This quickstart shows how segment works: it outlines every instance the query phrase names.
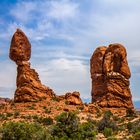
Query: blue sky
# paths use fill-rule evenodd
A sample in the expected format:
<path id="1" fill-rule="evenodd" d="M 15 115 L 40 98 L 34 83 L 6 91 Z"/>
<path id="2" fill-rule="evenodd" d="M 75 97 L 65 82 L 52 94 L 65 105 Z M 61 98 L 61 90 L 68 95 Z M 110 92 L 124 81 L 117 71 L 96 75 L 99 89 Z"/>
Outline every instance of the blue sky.
<path id="1" fill-rule="evenodd" d="M 80 91 L 82 98 L 90 98 L 91 82 L 89 70 L 89 60 L 96 47 L 104 45 L 108 45 L 111 43 L 122 43 L 127 49 L 129 65 L 131 70 L 132 75 L 130 80 L 131 82 L 131 89 L 134 101 L 140 101 L 140 95 L 139 93 L 140 89 L 140 45 L 140 1 L 138 0 L 62 0 L 1 0 L 0 3 L 0 96 L 5 97 L 13 97 L 15 88 L 16 78 L 16 64 L 9 59 L 9 49 L 11 38 L 16 29 L 17 28 L 21 28 L 29 38 L 32 45 L 32 52 L 31 63 L 33 68 L 39 73 L 42 83 L 52 88 L 58 94 L 63 94 L 69 91 Z"/>

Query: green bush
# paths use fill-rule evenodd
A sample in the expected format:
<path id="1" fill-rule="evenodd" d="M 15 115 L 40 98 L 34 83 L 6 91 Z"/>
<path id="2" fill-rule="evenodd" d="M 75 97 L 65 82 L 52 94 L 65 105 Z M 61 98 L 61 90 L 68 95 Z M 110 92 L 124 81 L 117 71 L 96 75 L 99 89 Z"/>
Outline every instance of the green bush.
<path id="1" fill-rule="evenodd" d="M 133 117 L 135 114 L 133 110 L 129 108 L 129 109 L 126 110 L 126 117 Z"/>
<path id="2" fill-rule="evenodd" d="M 28 109 L 31 110 L 35 110 L 35 104 L 30 105 L 32 106 L 28 106 Z"/>
<path id="3" fill-rule="evenodd" d="M 41 122 L 45 125 L 52 125 L 53 123 L 53 119 L 49 117 L 45 117 L 47 118 L 42 118 Z"/>
<path id="4" fill-rule="evenodd" d="M 5 115 L 8 117 L 14 116 L 13 115 L 13 114 L 9 112 Z"/>
<path id="5" fill-rule="evenodd" d="M 55 97 L 53 97 L 52 100 L 55 101 L 59 102 L 61 100 L 59 98 Z"/>
<path id="6" fill-rule="evenodd" d="M 55 126 L 54 125 L 51 132 L 53 136 L 56 136 L 60 138 L 64 136 L 73 137 L 72 135 L 76 134 L 74 133 L 78 131 L 79 119 L 76 115 L 75 113 L 69 112 L 65 112 L 56 117 L 56 120 L 57 122 Z"/>
<path id="7" fill-rule="evenodd" d="M 69 101 L 65 101 L 65 104 L 68 105 L 70 104 Z"/>
<path id="8" fill-rule="evenodd" d="M 45 113 L 50 114 L 51 113 L 51 109 L 49 108 L 48 110 L 46 107 L 45 112 Z"/>
<path id="9" fill-rule="evenodd" d="M 88 139 L 93 140 L 94 140 L 97 133 L 96 128 L 95 130 L 95 126 L 92 121 L 90 121 L 88 122 L 82 123 L 80 126 L 80 138 L 84 140 Z"/>
<path id="10" fill-rule="evenodd" d="M 19 111 L 15 111 L 14 114 L 14 118 L 17 118 L 20 114 L 20 112 Z"/>
<path id="11" fill-rule="evenodd" d="M 136 133 L 135 132 L 134 139 L 136 140 L 140 140 L 140 131 Z"/>
<path id="12" fill-rule="evenodd" d="M 3 113 L 1 113 L 0 116 L 0 120 L 7 120 L 8 118 L 6 117 L 8 116 Z"/>
<path id="13" fill-rule="evenodd" d="M 48 107 L 44 106 L 43 105 L 43 109 L 46 109 Z"/>
<path id="14" fill-rule="evenodd" d="M 136 134 L 134 133 L 140 132 L 140 120 L 138 120 L 134 122 L 129 122 L 127 125 L 127 127 L 130 133 Z"/>
<path id="15" fill-rule="evenodd" d="M 112 129 L 110 128 L 105 128 L 103 132 L 103 133 L 106 138 L 112 135 Z"/>
<path id="16" fill-rule="evenodd" d="M 108 110 L 104 112 L 104 116 L 109 118 L 114 115 L 112 113 L 110 110 L 109 110 Z"/>
<path id="17" fill-rule="evenodd" d="M 49 138 L 49 135 L 46 129 L 40 125 L 36 123 L 32 123 L 20 122 L 10 122 L 3 124 L 0 130 L 0 135 L 1 133 L 2 140 L 43 140 L 47 139 L 48 136 Z"/>
<path id="18" fill-rule="evenodd" d="M 104 131 L 105 128 L 110 128 L 114 131 L 118 129 L 117 126 L 114 121 L 111 120 L 112 113 L 110 111 L 106 111 L 104 114 L 103 118 L 99 121 L 98 126 L 99 133 L 100 132 Z"/>
<path id="19" fill-rule="evenodd" d="M 0 107 L 0 109 L 4 109 L 5 105 L 3 104 L 1 104 Z"/>
<path id="20" fill-rule="evenodd" d="M 127 128 L 130 132 L 133 128 L 133 123 L 132 122 L 128 122 L 127 124 Z"/>
<path id="21" fill-rule="evenodd" d="M 56 140 L 56 139 L 61 140 L 87 140 L 85 139 L 94 140 L 95 138 L 96 132 L 94 128 L 94 124 L 91 123 L 93 122 L 89 122 L 81 124 L 80 123 L 79 119 L 74 112 L 65 112 L 56 117 L 56 123 L 50 130 L 51 136 L 52 134 L 52 138 Z"/>
<path id="22" fill-rule="evenodd" d="M 38 115 L 34 115 L 31 117 L 35 120 L 38 120 L 39 118 L 39 116 Z"/>
<path id="23" fill-rule="evenodd" d="M 113 136 L 109 137 L 108 136 L 107 140 L 120 140 L 118 139 Z"/>

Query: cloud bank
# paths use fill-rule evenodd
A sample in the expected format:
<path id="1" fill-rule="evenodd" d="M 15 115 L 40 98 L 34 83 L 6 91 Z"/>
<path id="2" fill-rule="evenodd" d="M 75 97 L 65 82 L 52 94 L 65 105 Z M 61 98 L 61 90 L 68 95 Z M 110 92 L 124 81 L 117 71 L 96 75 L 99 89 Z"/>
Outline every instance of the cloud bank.
<path id="1" fill-rule="evenodd" d="M 21 28 L 29 38 L 32 44 L 32 59 L 31 57 L 32 67 L 38 71 L 41 79 L 44 84 L 48 85 L 54 89 L 56 93 L 61 94 L 65 92 L 79 90 L 82 98 L 90 98 L 90 86 L 89 60 L 95 48 L 102 45 L 107 45 L 111 43 L 122 43 L 127 49 L 129 65 L 132 73 L 131 83 L 131 87 L 133 98 L 133 100 L 140 100 L 139 90 L 140 80 L 140 71 L 139 73 L 140 63 L 139 55 L 140 51 L 139 47 L 140 25 L 140 0 L 131 1 L 133 0 L 100 0 L 96 1 L 82 0 L 64 0 L 56 1 L 58 0 L 41 1 L 37 0 L 35 1 L 25 0 L 23 1 L 17 1 L 14 3 L 9 3 L 10 7 L 5 16 L 0 16 L 0 24 L 2 28 L 0 30 L 1 34 L 0 35 L 0 46 L 2 46 L 0 50 L 0 67 L 7 64 L 5 70 L 0 69 L 0 84 L 1 86 L 0 95 L 10 97 L 14 95 L 12 94 L 15 88 L 15 84 L 16 68 L 15 64 L 10 61 L 8 57 L 8 51 L 11 37 L 17 28 Z M 3 94 L 5 88 L 7 90 L 6 95 Z M 3 5 L 2 9 L 5 10 L 7 7 Z"/>

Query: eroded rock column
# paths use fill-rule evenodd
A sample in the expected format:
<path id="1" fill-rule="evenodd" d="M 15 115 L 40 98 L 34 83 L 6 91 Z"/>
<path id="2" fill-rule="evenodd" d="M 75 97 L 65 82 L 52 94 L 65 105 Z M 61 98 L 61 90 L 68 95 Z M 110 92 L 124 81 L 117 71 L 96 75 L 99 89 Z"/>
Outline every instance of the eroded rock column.
<path id="1" fill-rule="evenodd" d="M 22 102 L 37 101 L 50 97 L 54 96 L 54 93 L 49 87 L 42 85 L 37 72 L 33 69 L 30 68 L 30 64 L 29 60 L 31 56 L 31 45 L 28 39 L 24 33 L 19 29 L 17 29 L 17 30 L 14 34 L 11 41 L 10 52 L 9 56 L 11 60 L 15 61 L 15 62 L 17 65 L 17 80 L 16 82 L 17 88 L 15 92 L 14 101 L 17 102 Z"/>
<path id="2" fill-rule="evenodd" d="M 92 102 L 95 103 L 101 107 L 110 108 L 129 108 L 133 109 L 134 108 L 133 106 L 131 92 L 129 86 L 130 84 L 129 79 L 131 76 L 130 70 L 127 61 L 127 55 L 125 47 L 120 44 L 112 44 L 107 47 L 103 46 L 96 49 L 91 58 L 90 63 L 90 68 L 92 83 L 92 93 L 91 91 L 92 98 Z"/>

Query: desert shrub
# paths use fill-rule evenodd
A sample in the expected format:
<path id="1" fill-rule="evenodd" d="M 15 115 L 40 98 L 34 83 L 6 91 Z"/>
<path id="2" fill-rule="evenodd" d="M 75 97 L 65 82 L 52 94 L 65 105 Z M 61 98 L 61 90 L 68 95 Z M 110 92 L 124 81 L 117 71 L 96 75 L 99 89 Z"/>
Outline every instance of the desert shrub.
<path id="1" fill-rule="evenodd" d="M 44 140 L 50 135 L 48 134 L 46 129 L 40 125 L 35 123 L 31 123 L 19 122 L 9 122 L 7 123 L 6 123 L 2 125 L 2 129 L 0 129 L 0 133 L 1 133 L 2 140 Z"/>
<path id="2" fill-rule="evenodd" d="M 135 140 L 140 140 L 140 131 L 136 133 L 135 132 L 134 139 Z"/>
<path id="3" fill-rule="evenodd" d="M 108 110 L 104 112 L 104 116 L 106 117 L 110 117 L 109 118 L 114 115 L 112 113 L 110 110 Z"/>
<path id="4" fill-rule="evenodd" d="M 0 116 L 0 120 L 7 120 L 7 116 L 3 113 L 1 113 Z"/>
<path id="5" fill-rule="evenodd" d="M 119 117 L 118 123 L 124 123 L 125 119 L 125 117 L 121 117 L 120 119 Z"/>
<path id="6" fill-rule="evenodd" d="M 93 126 L 92 122 L 88 122 L 86 123 L 80 124 L 79 118 L 77 117 L 76 113 L 72 112 L 63 112 L 63 113 L 56 117 L 56 123 L 55 125 L 51 127 L 50 132 L 52 134 L 52 138 L 56 140 L 56 139 L 65 140 L 83 140 L 87 139 L 88 140 L 88 139 L 93 140 L 95 139 L 96 131 L 94 131 L 94 124 Z"/>
<path id="7" fill-rule="evenodd" d="M 76 115 L 75 113 L 69 112 L 65 112 L 56 117 L 56 120 L 57 122 L 55 126 L 53 126 L 52 131 L 53 132 L 51 132 L 53 136 L 56 136 L 60 138 L 64 136 L 72 137 L 72 135 L 76 134 L 74 133 L 78 131 L 79 119 Z"/>
<path id="8" fill-rule="evenodd" d="M 82 105 L 80 106 L 78 106 L 77 109 L 82 110 L 84 109 L 84 106 Z"/>
<path id="9" fill-rule="evenodd" d="M 51 109 L 47 109 L 46 107 L 45 112 L 46 113 L 48 114 L 51 113 Z"/>
<path id="10" fill-rule="evenodd" d="M 53 119 L 49 117 L 40 117 L 36 118 L 36 120 L 37 122 L 42 124 L 45 125 L 52 125 L 53 123 Z"/>
<path id="11" fill-rule="evenodd" d="M 61 107 L 57 106 L 56 107 L 57 110 L 61 110 Z"/>
<path id="12" fill-rule="evenodd" d="M 104 129 L 103 133 L 106 138 L 112 135 L 112 129 L 110 128 L 104 128 Z"/>
<path id="13" fill-rule="evenodd" d="M 31 110 L 35 110 L 35 104 L 30 105 L 32 106 L 28 106 L 28 109 Z"/>
<path id="14" fill-rule="evenodd" d="M 3 104 L 1 104 L 0 107 L 0 109 L 4 109 L 5 105 Z"/>
<path id="15" fill-rule="evenodd" d="M 87 139 L 94 140 L 97 133 L 96 128 L 95 130 L 95 126 L 92 121 L 87 121 L 89 122 L 82 123 L 80 126 L 80 131 L 79 129 L 80 133 L 80 139 L 85 140 Z"/>
<path id="16" fill-rule="evenodd" d="M 53 119 L 49 117 L 45 117 L 47 118 L 42 118 L 41 121 L 44 125 L 52 125 L 53 123 Z"/>
<path id="17" fill-rule="evenodd" d="M 55 97 L 53 97 L 52 100 L 55 101 L 59 102 L 61 100 L 59 98 Z"/>
<path id="18" fill-rule="evenodd" d="M 110 111 L 106 111 L 104 114 L 103 118 L 100 120 L 97 126 L 98 126 L 98 130 L 101 132 L 106 128 L 111 128 L 113 131 L 117 130 L 117 126 L 114 121 L 111 120 L 112 113 Z"/>
<path id="19" fill-rule="evenodd" d="M 126 125 L 124 124 L 120 125 L 119 124 L 118 129 L 119 131 L 123 131 L 126 130 Z"/>
<path id="20" fill-rule="evenodd" d="M 127 128 L 130 132 L 133 128 L 133 123 L 132 122 L 128 122 L 127 124 Z"/>
<path id="21" fill-rule="evenodd" d="M 8 117 L 14 116 L 13 115 L 13 114 L 9 112 L 5 115 Z"/>
<path id="22" fill-rule="evenodd" d="M 24 116 L 25 119 L 30 120 L 32 119 L 32 117 L 29 113 L 28 115 Z"/>
<path id="23" fill-rule="evenodd" d="M 69 101 L 65 101 L 65 104 L 68 105 L 71 103 Z"/>
<path id="24" fill-rule="evenodd" d="M 129 132 L 134 134 L 138 132 L 140 132 L 140 120 L 135 121 L 137 122 L 129 122 L 127 125 L 127 129 L 128 127 Z"/>
<path id="25" fill-rule="evenodd" d="M 35 120 L 38 120 L 39 118 L 39 116 L 38 115 L 34 115 L 31 117 Z"/>
<path id="26" fill-rule="evenodd" d="M 14 114 L 14 118 L 17 118 L 20 114 L 20 112 L 19 111 L 15 111 Z"/>
<path id="27" fill-rule="evenodd" d="M 118 139 L 113 136 L 109 137 L 108 136 L 107 140 L 120 140 Z"/>
<path id="28" fill-rule="evenodd" d="M 114 114 L 113 119 L 115 122 L 119 122 L 120 120 L 121 119 L 117 116 L 115 115 Z"/>
<path id="29" fill-rule="evenodd" d="M 44 106 L 43 105 L 43 109 L 46 109 L 48 107 Z"/>
<path id="30" fill-rule="evenodd" d="M 126 110 L 126 117 L 131 117 L 135 116 L 135 114 L 133 110 L 129 108 Z"/>

